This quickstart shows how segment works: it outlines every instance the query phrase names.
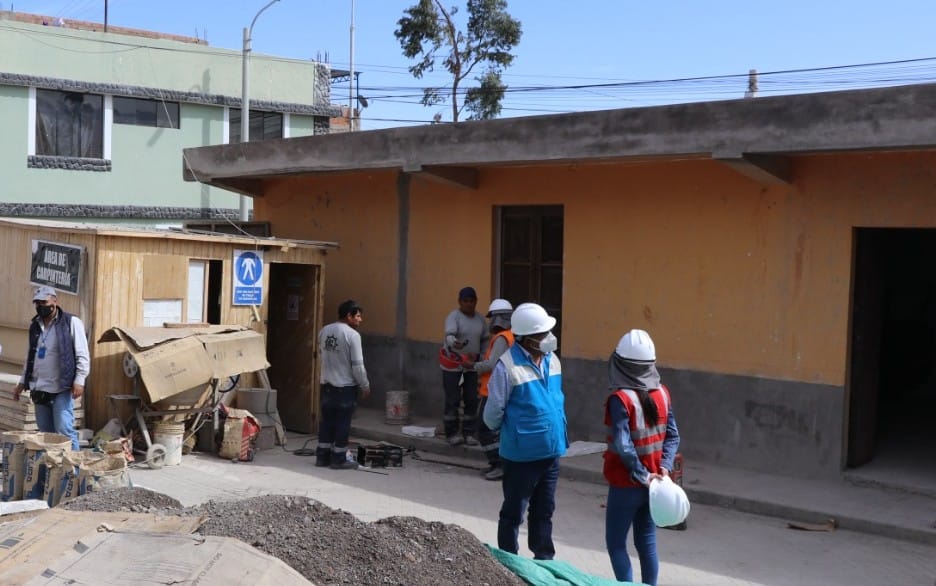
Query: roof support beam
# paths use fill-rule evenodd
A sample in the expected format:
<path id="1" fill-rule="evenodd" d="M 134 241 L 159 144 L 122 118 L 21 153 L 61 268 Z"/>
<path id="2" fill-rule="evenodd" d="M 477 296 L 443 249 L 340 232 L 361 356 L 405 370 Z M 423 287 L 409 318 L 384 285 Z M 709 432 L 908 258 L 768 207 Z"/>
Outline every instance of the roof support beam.
<path id="1" fill-rule="evenodd" d="M 424 166 L 416 164 L 414 165 L 405 165 L 402 170 L 406 173 L 425 177 L 432 180 L 465 189 L 477 190 L 479 183 L 479 174 L 477 169 L 472 167 L 454 166 Z"/>
<path id="2" fill-rule="evenodd" d="M 713 159 L 754 180 L 761 184 L 772 185 L 788 185 L 792 183 L 792 173 L 790 161 L 787 157 L 775 155 L 749 154 L 737 152 L 716 152 L 711 155 Z"/>

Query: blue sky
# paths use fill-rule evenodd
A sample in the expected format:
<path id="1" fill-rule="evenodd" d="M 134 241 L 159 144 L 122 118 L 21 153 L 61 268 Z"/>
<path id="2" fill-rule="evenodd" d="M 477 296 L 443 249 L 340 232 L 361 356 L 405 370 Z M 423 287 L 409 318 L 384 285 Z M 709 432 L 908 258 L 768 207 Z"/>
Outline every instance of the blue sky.
<path id="1" fill-rule="evenodd" d="M 936 80 L 936 60 L 878 66 L 766 75 L 770 72 L 936 57 L 933 29 L 936 2 L 911 0 L 824 0 L 774 2 L 723 0 L 684 0 L 631 2 L 626 0 L 511 0 L 508 10 L 523 23 L 523 36 L 504 80 L 512 87 L 587 85 L 733 75 L 719 79 L 517 92 L 507 95 L 503 116 L 643 106 L 653 104 L 742 97 L 749 68 L 759 70 L 762 95 Z M 447 78 L 441 71 L 416 81 L 407 71 L 408 65 L 393 34 L 398 18 L 415 0 L 355 0 L 355 69 L 361 71 L 361 94 L 369 99 L 361 124 L 368 129 L 428 122 L 437 111 L 449 116 L 447 106 L 427 108 L 417 104 L 421 86 L 446 84 Z M 257 52 L 302 59 L 328 56 L 335 68 L 348 68 L 351 0 L 281 0 L 262 14 L 253 31 L 253 49 Z M 267 0 L 109 0 L 110 24 L 195 36 L 207 36 L 210 45 L 240 50 L 243 29 Z M 103 21 L 104 0 L 13 0 L 14 10 L 87 20 Z M 333 101 L 348 103 L 349 92 L 346 84 L 333 86 Z M 3 9 L 10 9 L 10 0 L 0 0 Z"/>

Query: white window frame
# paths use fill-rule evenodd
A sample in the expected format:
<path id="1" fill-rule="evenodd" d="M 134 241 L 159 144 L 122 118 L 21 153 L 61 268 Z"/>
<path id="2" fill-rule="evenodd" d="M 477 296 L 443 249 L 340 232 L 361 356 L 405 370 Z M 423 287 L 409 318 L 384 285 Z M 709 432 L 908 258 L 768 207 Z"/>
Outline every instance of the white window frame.
<path id="1" fill-rule="evenodd" d="M 111 160 L 112 147 L 113 105 L 113 96 L 108 94 L 103 94 L 103 118 L 102 141 L 102 159 Z M 36 156 L 36 145 L 37 141 L 36 132 L 37 108 L 37 87 L 29 86 L 28 91 L 27 136 L 27 156 Z M 95 92 L 80 92 L 93 94 Z"/>

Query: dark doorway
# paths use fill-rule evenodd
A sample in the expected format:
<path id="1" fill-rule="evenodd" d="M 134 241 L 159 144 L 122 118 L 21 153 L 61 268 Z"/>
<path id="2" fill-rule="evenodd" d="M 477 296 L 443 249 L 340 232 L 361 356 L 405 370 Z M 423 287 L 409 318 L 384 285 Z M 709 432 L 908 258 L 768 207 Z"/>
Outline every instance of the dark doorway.
<path id="1" fill-rule="evenodd" d="M 272 387 L 277 390 L 277 407 L 284 426 L 290 430 L 311 434 L 316 428 L 318 406 L 315 395 L 317 387 L 314 380 L 317 348 L 317 333 L 319 329 L 317 305 L 319 282 L 319 266 L 310 265 L 271 263 L 270 268 L 270 293 L 267 341 L 267 353 L 270 364 L 269 375 Z"/>
<path id="2" fill-rule="evenodd" d="M 219 260 L 209 260 L 208 265 L 206 316 L 207 323 L 212 324 L 221 324 L 222 288 L 223 266 L 223 261 Z"/>
<path id="3" fill-rule="evenodd" d="M 879 468 L 913 470 L 928 475 L 936 474 L 936 434 L 932 430 L 932 414 L 936 408 L 936 271 L 932 268 L 936 262 L 936 229 L 856 229 L 855 234 L 855 256 L 852 319 L 847 465 L 852 468 L 870 463 Z"/>
<path id="4" fill-rule="evenodd" d="M 536 302 L 543 306 L 549 314 L 557 318 L 557 325 L 554 331 L 557 337 L 561 337 L 563 270 L 563 206 L 507 206 L 500 208 L 500 223 L 499 296 L 511 302 L 514 306 L 524 302 Z"/>

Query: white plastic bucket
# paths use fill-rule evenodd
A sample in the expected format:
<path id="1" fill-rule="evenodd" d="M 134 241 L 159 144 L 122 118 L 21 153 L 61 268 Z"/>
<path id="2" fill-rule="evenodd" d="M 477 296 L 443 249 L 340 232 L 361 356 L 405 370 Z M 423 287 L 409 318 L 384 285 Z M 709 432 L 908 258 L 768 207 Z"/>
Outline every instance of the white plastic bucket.
<path id="1" fill-rule="evenodd" d="M 410 423 L 409 404 L 409 396 L 408 391 L 397 390 L 386 392 L 386 405 L 385 420 L 386 424 L 403 425 Z"/>
<path id="2" fill-rule="evenodd" d="M 180 423 L 156 423 L 154 430 L 154 437 L 153 442 L 164 446 L 166 451 L 164 466 L 177 465 L 181 463 L 183 439 L 184 435 L 184 424 Z"/>

